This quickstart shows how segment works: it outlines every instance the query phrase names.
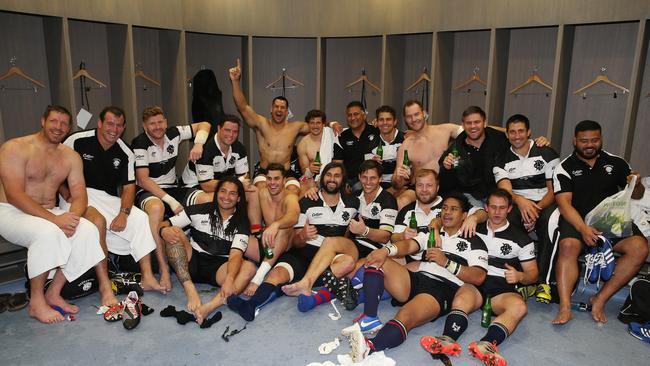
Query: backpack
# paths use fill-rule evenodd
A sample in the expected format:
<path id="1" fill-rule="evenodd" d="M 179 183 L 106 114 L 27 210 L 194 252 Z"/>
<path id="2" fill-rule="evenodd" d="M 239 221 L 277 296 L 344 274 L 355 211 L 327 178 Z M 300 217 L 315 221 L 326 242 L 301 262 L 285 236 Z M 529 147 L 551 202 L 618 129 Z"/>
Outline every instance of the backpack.
<path id="1" fill-rule="evenodd" d="M 617 318 L 625 324 L 632 322 L 642 323 L 650 321 L 650 274 L 647 274 L 635 281 L 630 288 L 630 294 L 621 308 Z"/>

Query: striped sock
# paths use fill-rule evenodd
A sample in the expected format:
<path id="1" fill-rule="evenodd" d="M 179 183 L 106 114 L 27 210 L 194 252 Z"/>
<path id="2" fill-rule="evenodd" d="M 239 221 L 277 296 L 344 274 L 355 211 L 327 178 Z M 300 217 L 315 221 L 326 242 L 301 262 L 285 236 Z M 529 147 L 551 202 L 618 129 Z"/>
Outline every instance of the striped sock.
<path id="1" fill-rule="evenodd" d="M 376 337 L 371 340 L 374 347 L 372 351 L 380 351 L 391 348 L 395 348 L 401 344 L 406 340 L 407 334 L 406 329 L 402 323 L 395 319 L 389 320 L 378 333 Z"/>
<path id="2" fill-rule="evenodd" d="M 325 288 L 321 288 L 316 294 L 308 296 L 306 295 L 299 295 L 298 300 L 298 309 L 302 312 L 306 312 L 310 310 L 323 303 L 331 301 L 333 297 L 333 295 L 330 291 Z"/>
<path id="3" fill-rule="evenodd" d="M 484 337 L 480 341 L 487 341 L 491 343 L 495 343 L 497 345 L 501 344 L 504 340 L 508 337 L 509 333 L 508 329 L 502 324 L 495 322 L 488 327 L 488 330 Z"/>

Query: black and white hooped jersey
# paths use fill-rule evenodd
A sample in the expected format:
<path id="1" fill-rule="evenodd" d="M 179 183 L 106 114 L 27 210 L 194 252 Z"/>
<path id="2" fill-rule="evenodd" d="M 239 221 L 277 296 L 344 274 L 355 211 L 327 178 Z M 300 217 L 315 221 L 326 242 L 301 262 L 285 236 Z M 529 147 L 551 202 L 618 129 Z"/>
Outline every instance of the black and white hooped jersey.
<path id="1" fill-rule="evenodd" d="M 167 128 L 164 137 L 164 144 L 162 148 L 154 143 L 145 131 L 133 139 L 131 146 L 135 155 L 135 169 L 149 168 L 149 176 L 160 188 L 169 188 L 177 186 L 177 177 L 175 167 L 178 155 L 180 142 L 184 140 L 190 140 L 193 136 L 192 126 L 189 125 L 177 126 Z"/>
<path id="2" fill-rule="evenodd" d="M 504 226 L 494 231 L 487 227 L 487 223 L 483 223 L 477 226 L 477 234 L 484 242 L 488 249 L 488 276 L 493 276 L 505 278 L 505 265 L 506 263 L 518 270 L 522 270 L 521 263 L 535 259 L 535 248 L 534 243 L 527 234 L 520 229 L 508 223 Z"/>
<path id="3" fill-rule="evenodd" d="M 379 187 L 378 191 L 372 203 L 366 204 L 363 191 L 358 198 L 360 203 L 359 210 L 359 214 L 363 219 L 366 226 L 370 228 L 384 230 L 392 233 L 394 229 L 397 212 L 397 202 L 393 195 Z M 375 242 L 368 238 L 356 236 L 357 243 L 372 249 L 381 248 L 384 244 Z"/>
<path id="4" fill-rule="evenodd" d="M 82 157 L 85 183 L 87 188 L 91 188 L 101 190 L 113 196 L 118 196 L 118 187 L 129 184 L 135 183 L 135 172 L 134 168 L 135 156 L 126 143 L 120 139 L 107 150 L 102 147 L 96 135 L 97 129 L 76 132 L 69 136 L 63 143 L 77 152 Z"/>
<path id="5" fill-rule="evenodd" d="M 552 180 L 554 168 L 559 162 L 558 154 L 551 147 L 538 147 L 533 140 L 529 140 L 529 151 L 527 156 L 522 156 L 518 154 L 513 150 L 512 146 L 497 158 L 493 171 L 496 183 L 503 179 L 509 179 L 512 185 L 513 192 L 528 199 L 536 202 L 541 200 L 548 191 L 546 183 Z"/>
<path id="6" fill-rule="evenodd" d="M 420 206 L 419 202 L 417 200 L 409 205 L 405 206 L 398 212 L 395 225 L 394 233 L 403 233 L 409 225 L 409 223 L 412 212 L 415 212 L 418 233 L 428 233 L 429 229 L 428 228 L 429 223 L 436 217 L 440 217 L 441 213 L 443 198 L 438 195 L 432 204 L 429 214 L 425 213 Z M 422 253 L 418 253 L 410 256 L 414 260 L 422 260 Z"/>
<path id="7" fill-rule="evenodd" d="M 217 134 L 205 144 L 202 156 L 196 163 L 189 161 L 182 175 L 183 184 L 187 187 L 195 187 L 201 183 L 207 182 L 213 179 L 219 180 L 226 176 L 233 175 L 242 175 L 249 172 L 249 167 L 247 157 L 246 149 L 242 143 L 236 140 L 230 147 L 229 151 L 223 153 L 217 142 Z"/>
<path id="8" fill-rule="evenodd" d="M 193 248 L 199 252 L 207 253 L 214 256 L 228 257 L 231 249 L 237 249 L 245 252 L 248 245 L 250 230 L 243 222 L 236 226 L 234 233 L 230 235 L 224 234 L 224 228 L 228 227 L 232 216 L 223 221 L 216 233 L 212 233 L 212 228 L 210 220 L 210 213 L 214 210 L 212 202 L 188 206 L 178 214 L 169 219 L 173 226 L 182 227 L 190 225 L 190 242 Z"/>
<path id="9" fill-rule="evenodd" d="M 324 200 L 320 191 L 319 191 L 317 200 L 312 200 L 308 197 L 304 197 L 299 201 L 301 212 L 299 219 L 294 228 L 301 229 L 307 221 L 316 227 L 318 233 L 317 238 L 307 241 L 307 244 L 313 245 L 319 247 L 325 237 L 344 236 L 347 230 L 350 221 L 357 216 L 359 207 L 359 198 L 345 194 L 341 194 L 337 205 L 334 209 L 327 205 Z"/>
<path id="10" fill-rule="evenodd" d="M 365 153 L 364 158 L 367 160 L 372 159 L 373 156 L 377 155 L 377 147 L 382 143 L 382 166 L 383 170 L 381 182 L 386 183 L 390 183 L 396 168 L 397 154 L 398 149 L 404 141 L 404 135 L 400 130 L 395 130 L 395 135 L 392 141 L 386 141 L 379 135 L 377 142 L 369 151 Z"/>
<path id="11" fill-rule="evenodd" d="M 558 164 L 554 174 L 553 183 L 555 194 L 566 192 L 572 192 L 572 206 L 584 217 L 604 199 L 616 193 L 625 187 L 627 183 L 626 179 L 631 171 L 629 164 L 623 159 L 605 151 L 601 151 L 592 167 L 578 157 L 575 152 Z"/>
<path id="12" fill-rule="evenodd" d="M 469 267 L 476 266 L 488 272 L 488 250 L 486 245 L 481 238 L 477 235 L 470 238 L 466 238 L 459 236 L 460 230 L 451 236 L 442 228 L 439 235 L 442 242 L 440 246 L 447 258 L 456 262 L 463 266 Z M 461 286 L 465 283 L 446 269 L 434 262 L 422 261 L 419 266 L 418 272 L 425 272 L 425 274 L 434 276 L 441 280 L 450 282 L 457 286 Z M 414 239 L 418 244 L 423 253 L 427 248 L 427 243 L 429 234 L 422 232 L 417 235 Z"/>

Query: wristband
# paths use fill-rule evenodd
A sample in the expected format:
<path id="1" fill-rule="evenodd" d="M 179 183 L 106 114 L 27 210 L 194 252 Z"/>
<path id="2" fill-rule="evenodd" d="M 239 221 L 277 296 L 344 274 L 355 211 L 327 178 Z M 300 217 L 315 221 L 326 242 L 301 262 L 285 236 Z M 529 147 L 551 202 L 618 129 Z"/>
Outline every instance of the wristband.
<path id="1" fill-rule="evenodd" d="M 168 194 L 166 194 L 160 199 L 164 202 L 168 205 L 169 205 L 172 211 L 175 212 L 177 208 L 181 207 L 181 204 L 174 198 Z"/>
<path id="2" fill-rule="evenodd" d="M 391 257 L 396 256 L 398 252 L 398 249 L 396 245 L 392 243 L 389 243 L 385 245 L 384 248 L 388 250 L 388 256 Z"/>
<path id="3" fill-rule="evenodd" d="M 209 134 L 209 133 L 203 130 L 199 130 L 201 131 L 198 131 L 195 137 L 194 142 L 196 144 L 205 144 L 208 138 Z"/>
<path id="4" fill-rule="evenodd" d="M 451 273 L 455 276 L 457 276 L 460 271 L 461 267 L 462 266 L 458 263 L 452 260 L 448 259 L 447 262 L 444 267 Z"/>
<path id="5" fill-rule="evenodd" d="M 364 233 L 361 236 L 365 238 L 369 234 L 370 228 L 367 226 L 366 225 Z"/>

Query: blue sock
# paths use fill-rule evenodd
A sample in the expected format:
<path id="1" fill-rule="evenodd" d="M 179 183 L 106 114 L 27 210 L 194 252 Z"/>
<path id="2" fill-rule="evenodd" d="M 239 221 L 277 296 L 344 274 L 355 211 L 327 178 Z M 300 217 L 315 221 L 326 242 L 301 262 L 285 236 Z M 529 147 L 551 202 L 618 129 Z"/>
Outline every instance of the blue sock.
<path id="1" fill-rule="evenodd" d="M 452 310 L 449 314 L 446 319 L 445 324 L 443 335 L 448 336 L 453 339 L 457 341 L 458 339 L 468 327 L 468 317 L 466 313 L 461 310 Z"/>
<path id="2" fill-rule="evenodd" d="M 371 341 L 373 345 L 373 351 L 380 351 L 391 348 L 395 348 L 401 344 L 406 340 L 407 334 L 406 329 L 402 323 L 395 319 L 388 321 Z"/>
<path id="3" fill-rule="evenodd" d="M 351 279 L 351 283 L 353 287 L 358 289 L 357 285 L 358 286 L 361 287 L 363 283 L 364 279 L 365 266 L 361 266 L 355 273 Z"/>
<path id="4" fill-rule="evenodd" d="M 302 312 L 306 312 L 323 303 L 331 301 L 333 295 L 330 291 L 325 288 L 320 288 L 316 294 L 308 296 L 302 294 L 298 296 L 298 310 Z"/>
<path id="5" fill-rule="evenodd" d="M 241 317 L 247 321 L 253 321 L 255 317 L 255 310 L 275 300 L 278 296 L 279 286 L 264 282 L 258 288 L 250 300 L 246 301 L 242 300 L 236 310 Z M 234 310 L 230 305 L 228 306 Z"/>
<path id="6" fill-rule="evenodd" d="M 383 293 L 384 287 L 384 273 L 379 269 L 372 267 L 370 267 L 365 269 L 363 293 L 365 298 L 364 313 L 369 316 L 376 317 L 381 294 Z"/>
<path id="7" fill-rule="evenodd" d="M 504 340 L 508 337 L 509 333 L 506 327 L 499 323 L 493 322 L 488 328 L 488 330 L 484 337 L 480 341 L 487 341 L 491 343 L 495 343 L 497 345 L 501 344 Z"/>

